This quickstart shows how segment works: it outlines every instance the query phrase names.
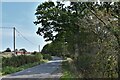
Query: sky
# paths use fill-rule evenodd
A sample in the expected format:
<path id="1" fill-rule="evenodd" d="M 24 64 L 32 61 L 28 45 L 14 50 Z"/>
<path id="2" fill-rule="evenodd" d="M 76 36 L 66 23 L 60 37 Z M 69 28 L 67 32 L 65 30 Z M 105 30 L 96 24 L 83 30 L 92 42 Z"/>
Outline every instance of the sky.
<path id="1" fill-rule="evenodd" d="M 2 22 L 0 27 L 14 27 L 21 33 L 16 32 L 16 49 L 19 49 L 24 48 L 28 51 L 32 52 L 33 51 L 38 51 L 39 49 L 38 50 L 38 45 L 40 45 L 40 49 L 42 49 L 42 48 L 46 43 L 43 38 L 43 37 L 36 34 L 36 33 L 38 26 L 34 25 L 34 23 L 33 23 L 36 19 L 35 20 L 35 15 L 34 15 L 36 11 L 37 6 L 41 3 L 45 1 L 46 0 L 42 0 L 39 2 L 2 2 L 2 8 L 1 12 L 2 16 Z M 0 41 L 2 45 L 0 48 L 0 51 L 2 51 L 6 49 L 7 48 L 11 48 L 9 49 L 13 50 L 13 28 L 7 29 L 9 28 L 0 28 Z M 20 33 L 26 38 L 29 40 L 30 41 L 28 41 L 21 36 Z"/>
<path id="2" fill-rule="evenodd" d="M 32 23 L 36 20 L 36 16 L 34 15 L 36 11 L 37 6 L 42 3 L 46 1 L 49 1 L 47 0 L 2 0 L 2 2 L 0 2 L 0 27 L 10 27 L 10 29 L 6 28 L 0 28 L 0 51 L 3 51 L 7 49 L 5 48 L 9 48 L 13 51 L 14 50 L 13 45 L 14 44 L 13 39 L 13 28 L 11 27 L 15 27 L 18 32 L 19 30 L 19 34 L 17 31 L 16 33 L 15 40 L 16 38 L 15 44 L 16 42 L 16 49 L 18 49 L 18 50 L 22 48 L 25 48 L 28 52 L 39 51 L 38 47 L 40 44 L 40 50 L 42 50 L 43 46 L 48 43 L 51 43 L 49 42 L 45 42 L 43 37 L 36 34 L 36 32 L 38 28 L 39 27 L 33 24 L 35 23 Z M 20 34 L 21 33 L 26 39 L 23 38 Z M 58 0 L 52 0 L 51 1 L 55 2 Z M 70 3 L 65 3 L 68 4 Z"/>
<path id="3" fill-rule="evenodd" d="M 39 51 L 38 47 L 40 44 L 40 48 L 42 51 L 43 46 L 48 43 L 44 41 L 43 37 L 36 34 L 36 32 L 38 28 L 39 27 L 33 24 L 35 23 L 33 23 L 36 19 L 35 15 L 34 15 L 36 11 L 37 6 L 43 2 L 47 1 L 49 0 L 0 0 L 3 2 L 0 2 L 0 27 L 14 27 L 26 38 L 27 38 L 27 40 L 22 37 L 17 31 L 16 34 L 16 49 L 19 49 L 24 48 L 28 51 L 31 52 L 35 51 Z M 0 51 L 4 51 L 6 48 L 10 48 L 13 52 L 13 30 L 12 28 L 10 29 L 0 28 Z M 66 2 L 68 3 L 64 3 L 67 5 L 69 5 L 69 2 Z M 55 2 L 56 0 L 51 0 Z M 59 1 L 61 0 L 58 0 Z M 30 41 L 27 41 L 28 40 Z"/>

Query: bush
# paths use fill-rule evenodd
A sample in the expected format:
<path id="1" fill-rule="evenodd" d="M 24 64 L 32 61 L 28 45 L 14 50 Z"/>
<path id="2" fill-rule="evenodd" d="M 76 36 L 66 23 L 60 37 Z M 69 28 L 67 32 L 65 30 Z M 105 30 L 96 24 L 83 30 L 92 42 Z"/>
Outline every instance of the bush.
<path id="1" fill-rule="evenodd" d="M 40 53 L 36 53 L 35 56 L 36 61 L 40 61 L 43 60 L 43 55 Z"/>
<path id="2" fill-rule="evenodd" d="M 16 72 L 30 67 L 40 64 L 45 62 L 43 59 L 43 55 L 39 53 L 34 54 L 36 55 L 29 55 L 31 56 L 23 55 L 18 56 L 6 57 L 2 57 L 2 65 L 3 69 L 2 70 L 2 74 L 8 74 Z M 50 56 L 46 55 L 47 59 L 50 59 L 51 56 L 49 55 Z"/>
<path id="3" fill-rule="evenodd" d="M 78 72 L 84 76 L 81 77 L 89 78 L 90 77 L 89 73 L 90 75 L 92 71 L 92 66 L 93 60 L 92 56 L 86 55 L 83 55 L 79 56 L 75 61 L 74 60 L 75 64 L 77 71 L 80 71 Z"/>
<path id="4" fill-rule="evenodd" d="M 2 71 L 3 73 L 1 74 L 5 75 L 3 74 L 8 74 L 13 73 L 19 71 L 19 69 L 17 68 L 15 68 L 11 66 L 5 66 L 7 67 L 3 67 Z"/>
<path id="5" fill-rule="evenodd" d="M 3 67 L 2 72 L 3 75 L 8 74 L 9 74 L 23 70 L 34 66 L 39 64 L 43 62 L 35 62 L 33 63 L 25 64 L 18 67 L 14 67 L 10 66 Z"/>
<path id="6" fill-rule="evenodd" d="M 35 51 L 31 53 L 31 54 L 35 55 L 37 52 Z"/>
<path id="7" fill-rule="evenodd" d="M 3 52 L 11 52 L 11 50 L 12 49 L 8 48 Z"/>
<path id="8" fill-rule="evenodd" d="M 46 59 L 51 60 L 52 58 L 50 54 L 43 54 L 43 59 Z"/>
<path id="9" fill-rule="evenodd" d="M 30 63 L 37 62 L 41 61 L 43 58 L 42 54 L 37 54 L 33 56 L 22 55 L 18 56 L 14 56 L 7 58 L 3 57 L 2 60 L 2 65 L 3 67 L 8 66 L 18 67 L 19 66 Z"/>
<path id="10" fill-rule="evenodd" d="M 60 80 L 74 80 L 76 77 L 77 79 L 77 77 L 71 68 L 71 63 L 69 61 L 65 61 L 63 62 L 62 63 L 62 71 L 63 75 L 61 76 Z"/>

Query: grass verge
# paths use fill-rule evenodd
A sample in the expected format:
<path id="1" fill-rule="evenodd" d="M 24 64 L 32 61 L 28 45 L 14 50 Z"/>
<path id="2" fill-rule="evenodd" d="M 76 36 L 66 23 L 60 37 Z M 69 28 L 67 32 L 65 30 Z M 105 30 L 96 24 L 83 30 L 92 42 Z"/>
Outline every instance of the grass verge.
<path id="1" fill-rule="evenodd" d="M 61 76 L 60 80 L 74 80 L 76 77 L 72 70 L 71 71 L 71 67 L 69 61 L 66 61 L 62 62 L 62 71 L 63 75 Z"/>
<path id="2" fill-rule="evenodd" d="M 2 68 L 2 75 L 4 75 L 13 73 L 24 70 L 25 69 L 30 68 L 37 65 L 47 62 L 47 60 L 43 60 L 39 62 L 37 62 L 25 64 L 21 66 L 18 67 L 8 66 Z"/>

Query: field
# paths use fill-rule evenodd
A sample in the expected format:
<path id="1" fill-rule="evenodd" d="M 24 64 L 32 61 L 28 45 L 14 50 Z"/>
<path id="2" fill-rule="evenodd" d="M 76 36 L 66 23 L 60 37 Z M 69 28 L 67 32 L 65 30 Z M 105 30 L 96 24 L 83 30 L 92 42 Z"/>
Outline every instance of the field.
<path id="1" fill-rule="evenodd" d="M 12 57 L 12 54 L 14 53 L 10 52 L 3 52 L 5 53 L 0 52 L 0 56 L 3 57 Z"/>

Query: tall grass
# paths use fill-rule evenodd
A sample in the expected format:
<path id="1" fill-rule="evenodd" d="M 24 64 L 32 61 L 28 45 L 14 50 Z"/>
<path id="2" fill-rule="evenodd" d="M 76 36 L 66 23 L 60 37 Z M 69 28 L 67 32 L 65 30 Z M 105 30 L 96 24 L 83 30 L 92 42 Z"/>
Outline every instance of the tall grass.
<path id="1" fill-rule="evenodd" d="M 95 57 L 97 56 L 86 55 L 82 55 L 80 56 L 76 59 L 75 59 L 71 62 L 66 62 L 62 63 L 63 74 L 62 78 L 67 78 L 65 77 L 70 78 L 75 77 L 75 78 L 79 77 L 77 78 L 116 78 L 118 77 L 117 70 L 117 65 L 114 55 L 112 58 L 112 55 L 108 56 L 104 56 L 100 57 L 100 56 Z M 105 57 L 107 58 L 104 58 Z"/>
<path id="2" fill-rule="evenodd" d="M 46 62 L 46 61 L 45 59 L 46 59 L 50 60 L 51 59 L 52 59 L 50 55 L 49 56 L 43 55 L 39 53 L 37 53 L 33 55 L 23 55 L 8 57 L 2 57 L 2 74 L 5 75 L 3 74 L 8 74 L 23 70 L 30 67 L 40 64 Z M 44 56 L 45 58 L 43 60 Z"/>
<path id="3" fill-rule="evenodd" d="M 43 58 L 44 57 L 40 54 L 37 54 L 33 56 L 22 55 L 18 56 L 7 57 L 3 57 L 2 60 L 2 67 L 10 66 L 14 67 L 18 67 L 22 65 L 30 63 L 37 62 L 41 61 Z"/>

